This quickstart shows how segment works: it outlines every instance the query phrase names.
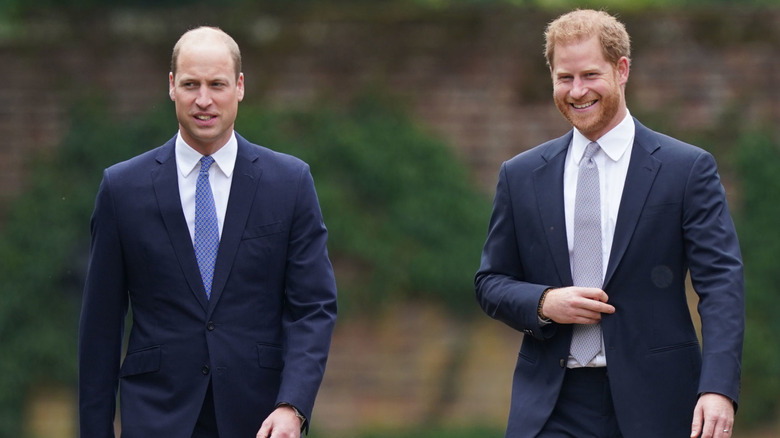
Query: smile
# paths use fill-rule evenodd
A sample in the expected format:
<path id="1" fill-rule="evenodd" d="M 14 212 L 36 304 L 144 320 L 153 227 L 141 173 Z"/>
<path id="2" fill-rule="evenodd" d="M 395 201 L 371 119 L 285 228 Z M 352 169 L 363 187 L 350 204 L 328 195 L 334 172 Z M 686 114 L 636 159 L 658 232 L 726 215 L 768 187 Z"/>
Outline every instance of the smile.
<path id="1" fill-rule="evenodd" d="M 589 107 L 595 104 L 599 100 L 595 100 L 581 104 L 576 104 L 572 103 L 571 105 L 576 109 L 584 109 Z"/>
<path id="2" fill-rule="evenodd" d="M 208 121 L 214 118 L 215 118 L 215 116 L 205 115 L 196 115 L 195 118 L 202 121 Z"/>

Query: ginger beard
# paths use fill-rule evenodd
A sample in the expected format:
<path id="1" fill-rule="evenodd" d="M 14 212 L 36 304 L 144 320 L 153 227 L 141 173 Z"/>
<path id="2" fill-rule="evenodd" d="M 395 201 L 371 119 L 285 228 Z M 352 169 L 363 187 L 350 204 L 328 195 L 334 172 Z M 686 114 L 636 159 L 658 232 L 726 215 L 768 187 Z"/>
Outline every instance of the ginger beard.
<path id="1" fill-rule="evenodd" d="M 567 120 L 584 135 L 589 138 L 595 134 L 604 131 L 606 127 L 610 125 L 615 118 L 620 108 L 621 99 L 619 93 L 612 93 L 600 95 L 592 93 L 576 102 L 568 99 L 555 98 L 555 105 Z M 585 108 L 577 108 L 573 105 L 590 105 Z M 602 137 L 597 134 L 596 138 Z"/>
<path id="2" fill-rule="evenodd" d="M 561 43 L 556 45 L 552 63 L 551 72 L 553 83 L 553 96 L 556 107 L 569 122 L 591 141 L 595 141 L 617 125 L 624 118 L 626 111 L 623 86 L 627 82 L 629 70 L 629 60 L 623 56 L 615 63 L 609 62 L 604 56 L 599 39 L 596 36 L 567 43 Z"/>
<path id="3" fill-rule="evenodd" d="M 568 94 L 560 95 L 554 92 L 554 101 L 557 108 L 568 121 L 584 135 L 592 140 L 597 139 L 611 128 L 622 106 L 622 97 L 621 88 L 619 84 L 617 71 L 613 71 L 613 87 L 607 92 L 599 94 L 592 90 L 585 96 L 576 100 L 572 99 Z"/>

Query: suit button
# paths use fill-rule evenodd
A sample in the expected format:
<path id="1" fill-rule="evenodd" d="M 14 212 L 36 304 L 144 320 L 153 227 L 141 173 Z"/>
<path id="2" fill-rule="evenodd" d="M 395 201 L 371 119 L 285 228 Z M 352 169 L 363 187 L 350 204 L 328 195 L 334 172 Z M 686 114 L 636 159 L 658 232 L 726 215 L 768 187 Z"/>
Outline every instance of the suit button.
<path id="1" fill-rule="evenodd" d="M 559 360 L 559 364 L 561 368 L 565 368 L 566 364 L 566 360 L 562 358 Z"/>
<path id="2" fill-rule="evenodd" d="M 209 366 L 205 365 L 204 364 L 201 371 L 203 375 L 208 375 L 210 371 L 210 370 Z"/>
<path id="3" fill-rule="evenodd" d="M 207 330 L 209 331 L 213 331 L 215 328 L 215 323 L 213 321 L 209 321 L 207 324 Z"/>

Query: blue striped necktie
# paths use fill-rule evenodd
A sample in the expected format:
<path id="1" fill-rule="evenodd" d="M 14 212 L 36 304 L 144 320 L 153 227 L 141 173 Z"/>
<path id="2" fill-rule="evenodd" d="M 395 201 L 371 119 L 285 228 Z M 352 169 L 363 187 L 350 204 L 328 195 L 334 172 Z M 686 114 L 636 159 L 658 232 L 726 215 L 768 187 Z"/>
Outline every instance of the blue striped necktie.
<path id="1" fill-rule="evenodd" d="M 195 214 L 194 248 L 197 261 L 207 297 L 210 298 L 215 263 L 219 244 L 219 234 L 218 223 L 214 199 L 209 179 L 209 168 L 214 162 L 213 156 L 205 156 L 201 158 L 201 165 L 196 185 Z"/>

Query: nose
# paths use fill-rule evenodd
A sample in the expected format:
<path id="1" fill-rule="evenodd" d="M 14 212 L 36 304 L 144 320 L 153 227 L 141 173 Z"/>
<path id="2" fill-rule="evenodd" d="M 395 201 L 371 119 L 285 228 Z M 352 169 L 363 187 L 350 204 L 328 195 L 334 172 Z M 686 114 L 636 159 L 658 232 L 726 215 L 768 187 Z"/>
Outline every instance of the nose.
<path id="1" fill-rule="evenodd" d="M 575 77 L 572 86 L 570 94 L 573 99 L 579 99 L 586 95 L 589 90 L 583 80 L 579 77 Z"/>
<path id="2" fill-rule="evenodd" d="M 208 107 L 212 101 L 208 87 L 199 87 L 198 97 L 196 99 L 195 104 L 199 107 L 203 108 Z"/>

